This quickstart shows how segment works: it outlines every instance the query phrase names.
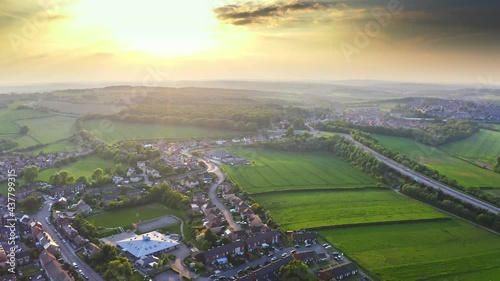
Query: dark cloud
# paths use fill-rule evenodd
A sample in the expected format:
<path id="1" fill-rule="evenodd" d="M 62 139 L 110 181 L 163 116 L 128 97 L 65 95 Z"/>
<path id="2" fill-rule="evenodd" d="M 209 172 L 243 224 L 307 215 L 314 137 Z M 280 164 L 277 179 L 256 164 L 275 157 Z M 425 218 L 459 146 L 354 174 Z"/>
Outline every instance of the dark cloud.
<path id="1" fill-rule="evenodd" d="M 246 3 L 228 5 L 216 8 L 214 10 L 219 20 L 235 25 L 245 25 L 261 23 L 267 23 L 272 20 L 291 16 L 299 12 L 327 11 L 339 5 L 335 2 L 327 2 L 297 1 L 295 2 L 286 2 L 264 3 L 255 4 L 250 2 Z"/>

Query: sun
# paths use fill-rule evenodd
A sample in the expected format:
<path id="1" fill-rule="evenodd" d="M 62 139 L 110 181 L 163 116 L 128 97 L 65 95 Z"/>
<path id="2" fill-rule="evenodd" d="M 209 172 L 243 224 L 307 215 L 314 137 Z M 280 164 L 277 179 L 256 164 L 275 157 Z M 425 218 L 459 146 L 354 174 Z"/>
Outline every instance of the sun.
<path id="1" fill-rule="evenodd" d="M 100 1 L 96 0 L 84 0 L 76 3 L 72 8 L 74 16 L 74 24 L 81 26 L 96 28 L 95 32 L 109 36 L 109 40 L 115 43 L 124 51 L 136 51 L 149 53 L 162 56 L 181 56 L 208 49 L 213 46 L 212 34 L 217 24 L 210 1 L 198 0 L 169 1 L 161 0 L 135 0 L 131 1 L 113 0 Z"/>

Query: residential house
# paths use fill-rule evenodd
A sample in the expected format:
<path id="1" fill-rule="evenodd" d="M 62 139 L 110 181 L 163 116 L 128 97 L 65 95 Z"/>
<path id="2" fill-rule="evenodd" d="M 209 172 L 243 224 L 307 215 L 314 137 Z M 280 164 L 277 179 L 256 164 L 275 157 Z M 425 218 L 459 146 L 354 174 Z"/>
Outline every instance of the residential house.
<path id="1" fill-rule="evenodd" d="M 40 263 L 45 272 L 49 278 L 50 281 L 72 281 L 73 279 L 68 275 L 66 271 L 63 270 L 61 265 L 57 260 L 55 256 L 50 253 L 46 251 L 42 251 L 39 258 L 40 258 Z"/>
<path id="2" fill-rule="evenodd" d="M 312 250 L 309 251 L 299 252 L 293 254 L 294 258 L 297 260 L 299 260 L 305 263 L 317 262 L 320 258 L 316 251 Z"/>
<path id="3" fill-rule="evenodd" d="M 59 255 L 59 246 L 52 238 L 49 234 L 45 232 L 40 232 L 36 237 L 35 241 L 38 241 L 37 245 L 40 250 L 45 250 L 52 254 L 53 255 Z"/>
<path id="4" fill-rule="evenodd" d="M 87 204 L 85 202 L 82 198 L 77 204 L 76 211 L 77 214 L 82 214 L 82 213 L 86 215 L 90 214 L 92 212 L 92 208 Z"/>
<path id="5" fill-rule="evenodd" d="M 333 279 L 338 280 L 342 280 L 350 276 L 355 275 L 358 271 L 358 267 L 354 264 L 349 262 L 349 263 L 342 264 L 338 265 L 319 271 L 318 274 L 321 280 L 331 280 Z"/>
<path id="6" fill-rule="evenodd" d="M 237 241 L 232 243 L 220 246 L 206 251 L 196 256 L 197 259 L 206 264 L 213 264 L 216 262 L 222 262 L 227 261 L 227 256 L 233 257 L 237 255 L 243 255 L 245 250 L 245 243 L 241 241 Z"/>
<path id="7" fill-rule="evenodd" d="M 289 255 L 285 257 L 265 266 L 260 268 L 257 270 L 249 274 L 250 278 L 250 280 L 255 281 L 276 281 L 280 280 L 278 276 L 279 270 L 281 267 L 286 265 L 292 261 L 293 261 L 293 257 Z M 289 280 L 285 278 L 281 280 Z"/>
<path id="8" fill-rule="evenodd" d="M 246 239 L 245 242 L 247 249 L 247 251 L 251 252 L 255 250 L 263 247 L 267 247 L 271 245 L 279 242 L 280 234 L 277 230 L 273 230 L 273 231 L 265 233 L 261 233 L 254 236 Z"/>
<path id="9" fill-rule="evenodd" d="M 62 230 L 63 234 L 66 238 L 71 239 L 78 235 L 78 232 L 70 225 L 64 225 L 62 228 Z"/>
<path id="10" fill-rule="evenodd" d="M 290 240 L 294 242 L 295 243 L 304 242 L 308 241 L 307 242 L 311 243 L 316 241 L 317 239 L 317 233 L 313 232 L 305 231 L 300 231 L 296 232 L 290 231 L 288 232 L 287 232 L 290 236 Z"/>
<path id="11" fill-rule="evenodd" d="M 86 244 L 85 244 L 83 248 L 83 253 L 88 256 L 91 257 L 92 257 L 98 253 L 100 249 L 100 247 L 91 242 Z"/>

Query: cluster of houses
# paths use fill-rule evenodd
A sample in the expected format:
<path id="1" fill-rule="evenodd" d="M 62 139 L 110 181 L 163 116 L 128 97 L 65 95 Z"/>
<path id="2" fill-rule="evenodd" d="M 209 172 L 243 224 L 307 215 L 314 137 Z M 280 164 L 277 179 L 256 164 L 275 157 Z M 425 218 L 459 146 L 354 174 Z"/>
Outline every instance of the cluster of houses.
<path id="1" fill-rule="evenodd" d="M 210 150 L 205 152 L 205 155 L 209 158 L 218 161 L 222 162 L 223 164 L 234 165 L 248 165 L 249 163 L 247 159 L 236 156 L 236 155 L 225 150 Z"/>
<path id="2" fill-rule="evenodd" d="M 233 237 L 239 239 L 231 243 L 216 247 L 206 251 L 193 254 L 194 258 L 206 265 L 223 264 L 228 263 L 229 259 L 238 256 L 242 256 L 246 253 L 256 251 L 262 248 L 269 247 L 279 242 L 280 234 L 277 230 L 270 230 L 267 232 L 253 234 L 245 233 L 246 234 L 240 233 Z M 243 238 L 240 236 L 243 234 Z"/>
<path id="3" fill-rule="evenodd" d="M 77 151 L 73 152 L 60 152 L 50 153 L 45 155 L 33 156 L 4 156 L 0 161 L 0 181 L 5 180 L 8 176 L 8 169 L 14 169 L 18 173 L 23 170 L 27 167 L 32 165 L 36 166 L 41 170 L 49 168 L 53 166 L 58 161 L 66 159 L 70 157 L 78 157 L 84 154 L 84 153 Z"/>

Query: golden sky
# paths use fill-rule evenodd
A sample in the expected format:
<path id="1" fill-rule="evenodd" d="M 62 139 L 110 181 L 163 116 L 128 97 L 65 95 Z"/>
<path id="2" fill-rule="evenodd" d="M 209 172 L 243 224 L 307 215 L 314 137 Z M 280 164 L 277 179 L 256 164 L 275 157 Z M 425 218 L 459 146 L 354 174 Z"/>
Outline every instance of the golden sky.
<path id="1" fill-rule="evenodd" d="M 477 83 L 479 77 L 492 77 L 500 80 L 500 25 L 498 4 L 491 0 L 460 0 L 448 1 L 416 0 L 276 1 L 197 0 L 0 0 L 0 84 L 99 81 L 122 81 L 141 82 L 151 76 L 151 68 L 157 80 L 211 80 L 209 79 L 314 80 L 371 79 L 390 80 Z"/>

